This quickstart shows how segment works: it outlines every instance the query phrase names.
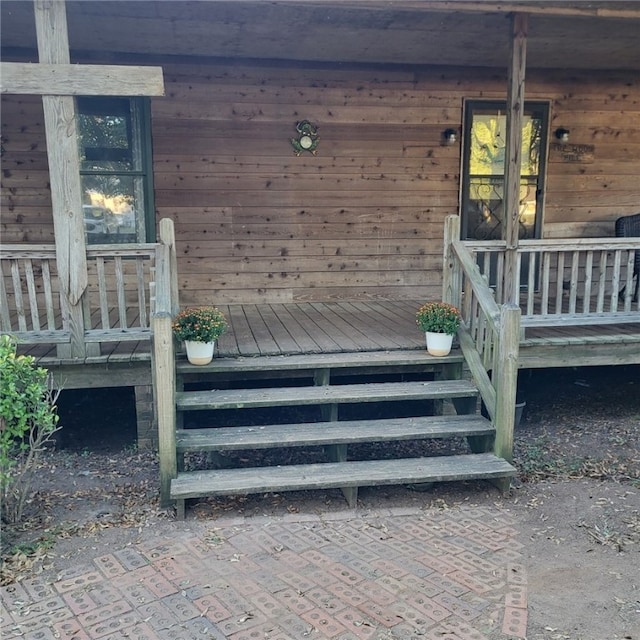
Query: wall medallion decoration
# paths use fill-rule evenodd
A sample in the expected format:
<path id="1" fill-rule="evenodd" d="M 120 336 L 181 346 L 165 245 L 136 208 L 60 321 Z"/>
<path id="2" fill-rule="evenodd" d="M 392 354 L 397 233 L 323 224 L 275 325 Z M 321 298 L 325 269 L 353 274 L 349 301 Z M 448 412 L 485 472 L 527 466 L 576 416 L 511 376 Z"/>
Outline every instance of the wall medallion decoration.
<path id="1" fill-rule="evenodd" d="M 317 131 L 317 126 L 307 120 L 302 120 L 296 124 L 297 137 L 290 140 L 296 156 L 300 156 L 302 152 L 307 151 L 315 155 L 319 140 L 319 137 Z"/>

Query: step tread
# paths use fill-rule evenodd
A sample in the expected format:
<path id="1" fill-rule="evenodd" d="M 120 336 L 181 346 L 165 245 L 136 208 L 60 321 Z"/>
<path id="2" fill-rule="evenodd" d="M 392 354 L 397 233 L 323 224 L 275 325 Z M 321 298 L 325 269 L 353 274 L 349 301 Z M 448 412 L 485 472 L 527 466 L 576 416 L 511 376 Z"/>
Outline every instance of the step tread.
<path id="1" fill-rule="evenodd" d="M 181 473 L 171 481 L 170 498 L 179 500 L 213 495 L 239 495 L 264 492 L 370 486 L 393 485 L 412 483 L 501 478 L 509 477 L 515 474 L 515 468 L 504 460 L 488 453 L 427 458 L 336 462 L 267 467 L 188 472 Z"/>
<path id="2" fill-rule="evenodd" d="M 222 427 L 178 430 L 176 439 L 178 451 L 213 451 L 269 448 L 273 447 L 308 446 L 331 444 L 348 444 L 370 442 L 385 442 L 401 440 L 493 435 L 496 431 L 488 420 L 479 415 L 452 415 L 383 419 L 254 426 Z"/>
<path id="3" fill-rule="evenodd" d="M 420 400 L 468 397 L 478 396 L 478 390 L 472 382 L 465 380 L 444 380 L 440 381 L 428 381 L 393 383 L 381 383 L 273 388 L 194 391 L 176 393 L 176 405 L 179 410 L 189 410 L 286 406 L 320 404 L 371 402 L 400 400 Z"/>
<path id="4" fill-rule="evenodd" d="M 454 351 L 446 357 L 433 357 L 423 349 L 419 350 L 411 350 L 310 354 L 282 356 L 267 356 L 228 358 L 215 358 L 210 364 L 202 366 L 192 365 L 184 359 L 177 359 L 176 370 L 181 373 L 200 373 L 214 372 L 219 373 L 237 371 L 284 371 L 373 367 L 424 365 L 428 368 L 447 363 L 459 363 L 465 361 L 460 351 Z"/>

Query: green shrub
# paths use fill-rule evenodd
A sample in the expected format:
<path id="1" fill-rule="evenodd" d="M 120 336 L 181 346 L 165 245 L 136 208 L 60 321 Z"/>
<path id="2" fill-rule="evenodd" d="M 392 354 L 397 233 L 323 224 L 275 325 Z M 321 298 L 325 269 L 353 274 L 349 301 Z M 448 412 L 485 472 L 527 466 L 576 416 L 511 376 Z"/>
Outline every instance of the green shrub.
<path id="1" fill-rule="evenodd" d="M 59 427 L 56 403 L 59 392 L 53 392 L 49 375 L 45 369 L 35 366 L 35 358 L 28 356 L 21 356 L 16 354 L 16 340 L 9 335 L 0 335 L 0 494 L 2 498 L 1 515 L 5 522 L 16 523 L 21 520 L 26 499 L 29 495 L 33 473 L 37 465 L 40 454 Z"/>

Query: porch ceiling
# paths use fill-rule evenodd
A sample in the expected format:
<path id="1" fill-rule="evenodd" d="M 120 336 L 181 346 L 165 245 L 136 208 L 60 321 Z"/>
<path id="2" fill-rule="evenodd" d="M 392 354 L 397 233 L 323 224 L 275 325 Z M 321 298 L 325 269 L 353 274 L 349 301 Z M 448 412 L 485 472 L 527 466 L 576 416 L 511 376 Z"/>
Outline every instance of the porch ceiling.
<path id="1" fill-rule="evenodd" d="M 292 60 L 314 62 L 385 63 L 407 65 L 455 65 L 505 68 L 508 57 L 509 43 L 508 13 L 515 8 L 530 12 L 527 61 L 530 68 L 609 69 L 640 70 L 640 2 L 487 2 L 408 0 L 391 1 L 371 0 L 252 0 L 166 1 L 132 0 L 125 2 L 67 1 L 71 49 L 76 58 L 95 51 L 101 59 L 122 58 L 122 54 L 175 56 L 194 56 Z M 32 2 L 1 2 L 1 42 L 6 57 L 19 50 L 35 51 L 36 42 Z"/>

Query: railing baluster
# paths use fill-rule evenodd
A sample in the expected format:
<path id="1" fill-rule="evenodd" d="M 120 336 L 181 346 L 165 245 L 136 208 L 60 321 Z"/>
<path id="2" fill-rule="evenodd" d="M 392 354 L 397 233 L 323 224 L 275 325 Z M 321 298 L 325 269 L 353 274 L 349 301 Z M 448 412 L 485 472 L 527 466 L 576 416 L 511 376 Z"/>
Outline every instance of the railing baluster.
<path id="1" fill-rule="evenodd" d="M 632 307 L 632 302 L 634 291 L 633 281 L 634 275 L 635 253 L 634 251 L 627 251 L 627 257 L 625 271 L 626 269 L 626 278 L 624 286 L 624 300 L 623 307 L 626 312 L 631 311 Z M 640 278 L 640 273 L 636 276 Z"/>
<path id="2" fill-rule="evenodd" d="M 608 256 L 607 251 L 601 251 L 600 254 L 599 271 L 598 290 L 596 304 L 596 312 L 600 313 L 604 312 L 604 307 L 605 291 L 607 279 L 607 268 Z"/>
<path id="3" fill-rule="evenodd" d="M 569 304 L 569 313 L 573 314 L 576 312 L 577 296 L 579 277 L 579 261 L 580 253 L 576 249 L 572 254 L 571 272 L 570 279 Z"/>
<path id="4" fill-rule="evenodd" d="M 116 280 L 116 286 L 119 320 L 119 328 L 123 329 L 127 328 L 126 308 L 125 287 L 123 267 L 121 255 L 114 258 L 114 264 Z"/>
<path id="5" fill-rule="evenodd" d="M 555 305 L 554 311 L 557 315 L 562 313 L 562 303 L 564 287 L 564 274 L 565 256 L 564 252 L 557 253 L 556 288 Z"/>
<path id="6" fill-rule="evenodd" d="M 0 330 L 7 332 L 11 332 L 11 320 L 9 310 L 9 300 L 7 294 L 5 283 L 5 277 L 4 268 L 1 261 L 0 263 Z"/>
<path id="7" fill-rule="evenodd" d="M 551 262 L 551 257 L 550 253 L 545 251 L 543 254 L 542 283 L 541 292 L 541 304 L 540 313 L 544 315 L 549 314 L 550 284 Z"/>
<path id="8" fill-rule="evenodd" d="M 40 312 L 37 297 L 37 293 L 34 275 L 32 259 L 25 259 L 24 262 L 25 278 L 29 302 L 32 330 L 39 331 L 41 327 L 40 324 Z"/>
<path id="9" fill-rule="evenodd" d="M 582 309 L 583 313 L 589 313 L 591 304 L 591 292 L 593 277 L 593 251 L 589 250 L 586 254 L 585 267 L 585 273 L 583 293 L 583 304 Z"/>
<path id="10" fill-rule="evenodd" d="M 101 324 L 100 328 L 106 330 L 111 328 L 109 313 L 108 295 L 107 288 L 107 281 L 104 257 L 98 256 L 96 259 L 96 267 L 99 301 Z"/>
<path id="11" fill-rule="evenodd" d="M 143 259 L 139 256 L 136 260 L 136 276 L 138 303 L 139 325 L 142 327 L 148 327 L 148 323 L 145 290 L 145 276 Z"/>
<path id="12" fill-rule="evenodd" d="M 620 289 L 620 280 L 621 258 L 621 251 L 619 250 L 614 251 L 613 272 L 611 281 L 612 287 L 610 297 L 610 305 L 609 310 L 613 312 L 617 311 L 619 297 L 618 293 Z"/>
<path id="13" fill-rule="evenodd" d="M 18 326 L 19 331 L 27 331 L 26 315 L 24 303 L 20 273 L 20 269 L 19 260 L 11 260 L 11 270 L 14 293 L 14 299 L 15 303 Z"/>

